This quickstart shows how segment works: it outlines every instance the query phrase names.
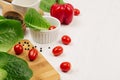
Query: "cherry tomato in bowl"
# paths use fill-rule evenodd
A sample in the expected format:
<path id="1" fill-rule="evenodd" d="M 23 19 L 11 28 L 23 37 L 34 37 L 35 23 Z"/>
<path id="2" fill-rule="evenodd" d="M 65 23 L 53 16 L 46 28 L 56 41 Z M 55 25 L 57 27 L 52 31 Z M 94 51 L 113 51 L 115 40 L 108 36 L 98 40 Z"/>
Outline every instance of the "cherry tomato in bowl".
<path id="1" fill-rule="evenodd" d="M 32 61 L 36 59 L 38 55 L 38 51 L 34 48 L 30 50 L 28 54 L 29 60 Z"/>
<path id="2" fill-rule="evenodd" d="M 80 14 L 80 10 L 76 8 L 74 10 L 74 16 L 78 16 Z"/>
<path id="3" fill-rule="evenodd" d="M 50 25 L 49 30 L 52 30 L 56 28 L 56 26 L 51 26 Z"/>
<path id="4" fill-rule="evenodd" d="M 62 62 L 60 65 L 60 69 L 64 72 L 68 72 L 71 68 L 71 63 L 69 62 Z"/>
<path id="5" fill-rule="evenodd" d="M 20 55 L 23 51 L 23 46 L 19 44 L 17 44 L 14 46 L 14 50 L 16 55 Z"/>
<path id="6" fill-rule="evenodd" d="M 67 35 L 63 35 L 65 36 L 62 36 L 61 40 L 63 44 L 67 45 L 71 43 L 71 38 Z"/>
<path id="7" fill-rule="evenodd" d="M 53 48 L 52 52 L 54 56 L 58 56 L 62 54 L 63 53 L 63 49 L 62 46 L 57 46 Z"/>

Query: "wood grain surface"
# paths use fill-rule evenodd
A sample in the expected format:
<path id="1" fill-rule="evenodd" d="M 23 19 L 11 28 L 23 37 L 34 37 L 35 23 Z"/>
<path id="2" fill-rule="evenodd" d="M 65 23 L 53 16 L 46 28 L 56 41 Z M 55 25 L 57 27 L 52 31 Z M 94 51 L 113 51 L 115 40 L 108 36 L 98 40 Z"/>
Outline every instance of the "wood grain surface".
<path id="1" fill-rule="evenodd" d="M 60 80 L 60 75 L 58 73 L 49 63 L 43 56 L 40 52 L 38 56 L 34 61 L 30 61 L 28 57 L 28 53 L 30 49 L 35 48 L 31 43 L 29 40 L 22 40 L 19 42 L 18 43 L 22 45 L 24 49 L 22 54 L 20 55 L 16 55 L 14 51 L 14 47 L 12 47 L 12 49 L 7 52 L 9 53 L 23 59 L 26 61 L 33 72 L 33 75 L 31 79 L 29 80 Z"/>
<path id="2" fill-rule="evenodd" d="M 11 0 L 3 0 L 6 1 L 10 3 L 13 1 Z"/>

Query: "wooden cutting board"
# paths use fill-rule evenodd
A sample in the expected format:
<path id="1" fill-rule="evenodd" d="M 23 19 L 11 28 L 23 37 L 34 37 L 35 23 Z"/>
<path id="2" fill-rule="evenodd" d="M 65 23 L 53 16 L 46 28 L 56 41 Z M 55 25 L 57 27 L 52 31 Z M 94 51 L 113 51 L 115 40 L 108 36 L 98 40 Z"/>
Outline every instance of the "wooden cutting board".
<path id="1" fill-rule="evenodd" d="M 60 80 L 60 75 L 58 73 L 49 63 L 43 56 L 40 52 L 38 56 L 34 61 L 30 61 L 28 57 L 28 53 L 30 49 L 35 48 L 29 40 L 22 40 L 19 42 L 15 44 L 21 44 L 23 46 L 23 50 L 24 49 L 22 54 L 18 55 L 15 54 L 14 49 L 14 45 L 11 50 L 8 51 L 8 53 L 9 53 L 25 60 L 26 61 L 33 72 L 33 75 L 31 79 L 29 80 Z"/>

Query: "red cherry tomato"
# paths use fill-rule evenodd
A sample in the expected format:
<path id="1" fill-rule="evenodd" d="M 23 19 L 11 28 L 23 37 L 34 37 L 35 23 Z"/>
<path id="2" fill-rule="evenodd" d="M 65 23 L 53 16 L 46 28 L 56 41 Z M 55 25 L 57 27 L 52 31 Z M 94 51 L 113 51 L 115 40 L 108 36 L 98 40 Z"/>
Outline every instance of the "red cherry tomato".
<path id="1" fill-rule="evenodd" d="M 71 39 L 68 35 L 64 35 L 63 37 L 62 35 L 61 41 L 62 39 L 62 43 L 66 45 L 70 44 L 71 40 Z"/>
<path id="2" fill-rule="evenodd" d="M 20 55 L 23 51 L 23 46 L 19 44 L 17 44 L 14 46 L 14 50 L 17 55 Z"/>
<path id="3" fill-rule="evenodd" d="M 53 26 L 51 26 L 50 25 L 49 30 L 55 29 L 57 27 Z"/>
<path id="4" fill-rule="evenodd" d="M 29 60 L 32 61 L 36 59 L 38 55 L 38 51 L 34 48 L 30 50 L 28 54 Z"/>
<path id="5" fill-rule="evenodd" d="M 54 56 L 58 56 L 62 54 L 63 52 L 63 48 L 61 46 L 57 46 L 53 48 L 52 52 Z"/>
<path id="6" fill-rule="evenodd" d="M 78 16 L 80 14 L 80 10 L 75 8 L 74 11 L 74 16 Z"/>
<path id="7" fill-rule="evenodd" d="M 68 72 L 71 68 L 71 66 L 70 62 L 62 62 L 60 65 L 60 69 L 64 72 Z"/>

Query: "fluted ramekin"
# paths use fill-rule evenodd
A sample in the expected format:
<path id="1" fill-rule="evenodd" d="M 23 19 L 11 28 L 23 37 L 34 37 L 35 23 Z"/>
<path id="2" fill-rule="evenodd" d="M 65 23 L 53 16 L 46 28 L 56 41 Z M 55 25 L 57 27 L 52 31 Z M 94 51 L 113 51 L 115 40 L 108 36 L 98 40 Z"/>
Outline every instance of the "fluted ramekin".
<path id="1" fill-rule="evenodd" d="M 35 30 L 31 28 L 30 29 L 31 36 L 35 42 L 42 44 L 45 44 L 53 42 L 57 40 L 59 33 L 60 25 L 60 21 L 57 19 L 53 17 L 49 16 L 44 16 L 45 19 L 49 21 L 47 22 L 50 22 L 50 24 L 56 26 L 56 28 L 51 30 Z"/>

